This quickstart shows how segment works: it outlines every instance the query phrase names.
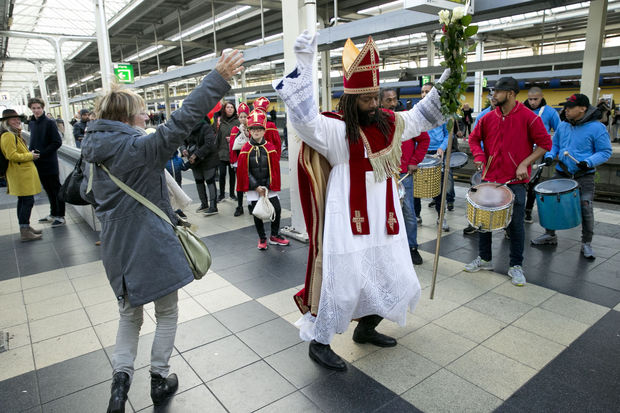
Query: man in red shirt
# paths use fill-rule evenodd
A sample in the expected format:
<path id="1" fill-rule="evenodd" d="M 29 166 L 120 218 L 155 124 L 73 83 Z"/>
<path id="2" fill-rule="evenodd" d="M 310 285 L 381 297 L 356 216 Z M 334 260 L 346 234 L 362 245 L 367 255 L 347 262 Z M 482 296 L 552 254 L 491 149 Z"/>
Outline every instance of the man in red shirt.
<path id="1" fill-rule="evenodd" d="M 430 138 L 427 132 L 422 132 L 419 136 L 402 142 L 401 147 L 402 153 L 401 160 L 400 173 L 401 183 L 405 190 L 405 195 L 401 204 L 407 235 L 411 258 L 414 265 L 420 265 L 424 262 L 418 251 L 417 234 L 417 224 L 413 198 L 413 172 L 417 169 L 417 165 L 423 160 L 430 143 Z M 380 104 L 382 108 L 394 111 L 398 107 L 398 102 L 396 90 L 391 88 L 380 90 Z"/>
<path id="2" fill-rule="evenodd" d="M 517 100 L 516 96 L 519 91 L 518 83 L 513 77 L 504 77 L 497 81 L 493 95 L 496 102 L 496 108 L 486 116 L 480 120 L 470 135 L 469 142 L 476 167 L 486 169 L 485 181 L 504 183 L 514 180 L 508 186 L 515 195 L 511 224 L 507 227 L 510 238 L 510 267 L 508 273 L 514 286 L 524 286 L 526 281 L 522 268 L 525 232 L 524 227 L 525 201 L 526 193 L 525 185 L 528 181 L 531 173 L 531 163 L 549 151 L 552 145 L 551 139 L 541 119 Z M 493 270 L 492 257 L 492 232 L 480 232 L 479 237 L 479 256 L 470 263 L 465 266 L 465 271 L 474 272 L 481 270 Z M 532 150 L 535 144 L 537 149 Z"/>

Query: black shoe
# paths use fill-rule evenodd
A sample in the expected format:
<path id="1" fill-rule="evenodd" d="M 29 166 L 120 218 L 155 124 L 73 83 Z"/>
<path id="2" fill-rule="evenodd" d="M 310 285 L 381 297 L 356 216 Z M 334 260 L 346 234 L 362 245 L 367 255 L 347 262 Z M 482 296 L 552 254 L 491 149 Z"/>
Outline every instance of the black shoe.
<path id="1" fill-rule="evenodd" d="M 417 218 L 417 224 L 422 224 L 422 219 L 419 215 Z"/>
<path id="2" fill-rule="evenodd" d="M 182 218 L 187 218 L 186 214 L 181 210 L 179 208 L 176 212 L 177 215 Z"/>
<path id="3" fill-rule="evenodd" d="M 466 235 L 472 235 L 476 233 L 477 231 L 477 229 L 471 225 L 467 225 L 469 226 L 463 229 L 463 234 Z"/>
<path id="4" fill-rule="evenodd" d="M 417 248 L 411 248 L 410 251 L 411 258 L 414 265 L 421 265 L 423 262 L 423 260 L 420 254 L 419 253 Z"/>
<path id="5" fill-rule="evenodd" d="M 158 374 L 151 373 L 151 398 L 154 405 L 160 405 L 167 401 L 178 389 L 178 379 L 175 373 L 171 374 L 166 378 L 163 378 Z"/>
<path id="6" fill-rule="evenodd" d="M 219 212 L 217 208 L 218 207 L 211 206 L 213 207 L 209 207 L 204 213 L 205 216 L 210 216 L 218 213 Z"/>
<path id="7" fill-rule="evenodd" d="M 377 315 L 369 315 L 361 318 L 355 330 L 354 329 L 353 339 L 356 343 L 363 344 L 367 343 L 375 345 L 379 347 L 394 347 L 397 343 L 396 339 L 377 332 L 375 329 L 383 318 Z"/>
<path id="8" fill-rule="evenodd" d="M 206 205 L 200 205 L 200 207 L 194 212 L 198 213 L 205 212 L 209 207 Z"/>
<path id="9" fill-rule="evenodd" d="M 429 208 L 434 207 L 436 203 L 435 199 L 434 201 L 433 199 L 428 205 Z"/>
<path id="10" fill-rule="evenodd" d="M 230 196 L 231 201 L 232 200 L 237 201 L 237 199 L 236 195 L 232 194 Z"/>
<path id="11" fill-rule="evenodd" d="M 454 203 L 452 202 L 448 202 L 447 206 L 447 210 L 449 211 L 453 211 L 454 209 Z"/>
<path id="12" fill-rule="evenodd" d="M 224 200 L 225 198 L 225 194 L 220 194 L 217 199 L 217 202 L 220 202 Z"/>
<path id="13" fill-rule="evenodd" d="M 129 374 L 122 372 L 116 372 L 113 376 L 111 387 L 111 395 L 108 406 L 107 413 L 125 413 L 125 404 L 127 400 L 127 395 L 130 387 L 130 383 Z"/>
<path id="14" fill-rule="evenodd" d="M 311 340 L 309 347 L 309 357 L 318 364 L 328 369 L 339 371 L 344 371 L 348 368 L 345 363 L 340 356 L 339 356 L 331 349 L 330 345 L 325 345 L 314 340 Z"/>
<path id="15" fill-rule="evenodd" d="M 531 212 L 529 214 L 526 210 L 526 212 L 524 220 L 525 223 L 530 223 L 530 224 L 534 222 L 533 219 Z"/>
<path id="16" fill-rule="evenodd" d="M 244 212 L 243 207 L 237 207 L 235 211 L 234 216 L 237 217 L 244 214 Z"/>

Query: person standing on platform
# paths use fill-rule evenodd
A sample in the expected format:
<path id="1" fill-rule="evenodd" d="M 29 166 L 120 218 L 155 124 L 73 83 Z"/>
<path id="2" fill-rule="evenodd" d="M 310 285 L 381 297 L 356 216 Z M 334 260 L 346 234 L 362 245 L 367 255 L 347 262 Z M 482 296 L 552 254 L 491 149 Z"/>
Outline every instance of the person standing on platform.
<path id="1" fill-rule="evenodd" d="M 396 340 L 374 330 L 384 317 L 404 326 L 408 310 L 413 310 L 420 297 L 420 286 L 411 259 L 394 175 L 399 173 L 401 156 L 401 137 L 413 137 L 444 122 L 438 92 L 434 89 L 410 111 L 396 113 L 379 108 L 379 52 L 371 36 L 360 52 L 349 38 L 343 50 L 344 92 L 338 105 L 338 112 L 318 113 L 312 80 L 312 67 L 317 51 L 317 36 L 306 31 L 297 38 L 294 48 L 297 60 L 294 71 L 272 83 L 277 94 L 286 105 L 289 118 L 302 142 L 298 168 L 301 202 L 310 239 L 310 245 L 305 287 L 294 298 L 303 316 L 297 323 L 302 340 L 309 341 L 309 357 L 324 368 L 341 371 L 346 369 L 346 363 L 329 347 L 334 335 L 344 333 L 352 319 L 360 319 L 352 337 L 356 343 L 367 343 L 382 347 L 396 346 Z M 446 70 L 442 79 L 450 74 Z"/>
<path id="2" fill-rule="evenodd" d="M 444 154 L 447 148 L 449 136 L 446 124 L 443 124 L 429 131 L 430 141 L 427 154 L 438 157 L 443 161 Z M 447 208 L 451 212 L 454 208 L 455 195 L 453 175 L 452 170 L 450 170 L 448 182 L 448 188 L 446 196 Z M 441 198 L 441 191 L 440 194 L 433 198 L 428 207 L 435 207 L 438 215 L 437 223 L 439 226 L 439 218 Z M 414 205 L 418 223 L 422 224 L 422 219 L 420 215 L 421 211 L 421 202 L 420 198 L 414 198 Z M 434 83 L 428 82 L 422 86 L 421 95 L 423 99 L 433 88 Z M 449 231 L 450 229 L 445 217 L 441 224 L 443 231 Z M 442 173 L 441 185 L 443 185 L 443 171 Z"/>
<path id="3" fill-rule="evenodd" d="M 275 147 L 278 152 L 278 155 L 281 156 L 281 152 L 282 148 L 281 139 L 277 128 L 274 122 L 267 121 L 267 128 L 265 134 L 265 139 L 269 142 Z M 259 97 L 253 102 L 254 110 L 259 110 L 267 115 L 267 110 L 270 104 L 269 98 L 264 97 Z"/>
<path id="4" fill-rule="evenodd" d="M 233 169 L 233 172 L 236 176 L 238 168 L 238 158 L 240 151 L 243 147 L 243 145 L 249 141 L 250 136 L 247 127 L 247 123 L 250 110 L 247 104 L 241 101 L 237 109 L 238 117 L 240 125 L 232 128 L 229 141 L 229 148 L 230 162 Z M 235 217 L 242 215 L 244 213 L 243 208 L 243 192 L 237 190 L 237 206 L 234 213 Z"/>
<path id="5" fill-rule="evenodd" d="M 229 144 L 231 131 L 233 127 L 238 126 L 239 124 L 236 108 L 233 102 L 227 101 L 223 105 L 220 111 L 218 119 L 215 125 L 216 140 L 220 162 L 219 167 L 219 194 L 217 201 L 219 202 L 225 200 L 225 189 L 227 172 L 229 177 L 229 195 L 232 200 L 237 200 L 235 193 L 235 183 L 236 177 L 231 165 L 229 152 L 230 148 Z"/>
<path id="6" fill-rule="evenodd" d="M 582 239 L 581 252 L 585 258 L 594 259 L 595 257 L 591 244 L 593 238 L 594 222 L 593 199 L 594 195 L 596 167 L 604 163 L 611 157 L 612 150 L 606 126 L 599 122 L 600 112 L 597 108 L 591 105 L 587 96 L 582 94 L 574 94 L 564 103 L 566 120 L 560 124 L 554 136 L 552 149 L 544 155 L 544 160 L 547 165 L 551 165 L 554 159 L 559 158 L 553 178 L 568 178 L 576 180 L 579 184 L 582 221 Z M 557 237 L 555 231 L 547 230 L 544 234 L 530 241 L 534 245 L 557 244 Z M 579 162 L 577 163 L 564 153 L 567 152 Z"/>
<path id="7" fill-rule="evenodd" d="M 164 165 L 191 130 L 230 88 L 228 80 L 241 71 L 243 58 L 238 51 L 222 55 L 215 67 L 185 99 L 181 108 L 173 113 L 169 122 L 157 128 L 154 133 L 144 135 L 133 126 L 143 125 L 146 118 L 146 103 L 142 97 L 127 89 L 112 90 L 99 99 L 95 108 L 97 119 L 90 125 L 82 146 L 82 154 L 86 163 L 86 173 L 92 169 L 92 190 L 88 194 L 96 205 L 95 212 L 101 224 L 102 260 L 112 289 L 117 298 L 120 318 L 112 362 L 113 372 L 110 396 L 107 413 L 124 413 L 128 393 L 132 380 L 145 304 L 154 302 L 156 326 L 151 352 L 150 375 L 150 395 L 154 405 L 163 405 L 178 390 L 178 377 L 170 373 L 170 357 L 174 347 L 178 316 L 178 290 L 194 280 L 183 249 L 172 227 L 156 214 L 122 190 L 99 165 L 106 166 L 113 175 L 161 209 L 173 223 L 177 222 L 165 188 Z M 86 197 L 87 185 L 84 181 L 80 192 Z"/>
<path id="8" fill-rule="evenodd" d="M 19 115 L 15 110 L 5 109 L 2 114 L 0 132 L 0 149 L 9 163 L 6 171 L 7 193 L 18 197 L 17 206 L 17 213 L 20 230 L 20 241 L 24 242 L 42 239 L 42 231 L 34 229 L 30 225 L 31 212 L 34 205 L 34 195 L 41 193 L 41 186 L 36 168 L 33 161 L 39 160 L 40 154 L 33 150 L 29 150 L 25 141 L 21 135 L 22 123 Z"/>
<path id="9" fill-rule="evenodd" d="M 525 184 L 529 181 L 531 170 L 531 163 L 551 148 L 551 139 L 541 119 L 515 99 L 519 91 L 518 83 L 513 77 L 503 77 L 497 81 L 493 95 L 497 106 L 494 110 L 482 118 L 470 135 L 469 141 L 475 164 L 478 169 L 484 168 L 484 180 L 492 182 L 507 183 L 514 194 L 512 217 L 508 230 L 510 238 L 510 267 L 508 273 L 514 286 L 524 286 L 527 282 L 522 268 L 525 232 L 524 227 L 525 198 L 526 194 Z M 492 232 L 480 232 L 479 237 L 479 256 L 464 267 L 466 272 L 475 272 L 482 270 L 493 270 L 492 257 Z M 535 144 L 537 149 L 532 150 Z M 485 144 L 483 149 L 481 143 Z"/>
<path id="10" fill-rule="evenodd" d="M 81 144 L 84 137 L 88 122 L 89 122 L 89 111 L 86 109 L 81 109 L 79 113 L 81 119 L 73 125 L 73 134 L 75 142 L 77 148 L 81 148 Z"/>
<path id="11" fill-rule="evenodd" d="M 540 117 L 548 133 L 551 134 L 551 130 L 556 131 L 561 122 L 557 111 L 553 108 L 547 105 L 546 101 L 543 96 L 543 91 L 538 87 L 532 87 L 528 92 L 528 98 L 524 101 L 524 105 L 534 112 L 538 116 Z M 532 212 L 535 202 L 535 197 L 534 188 L 540 179 L 529 182 L 527 186 L 527 196 L 524 222 L 529 223 L 533 223 Z"/>
<path id="12" fill-rule="evenodd" d="M 45 115 L 44 108 L 45 104 L 40 98 L 31 98 L 27 104 L 33 113 L 29 123 L 30 140 L 29 149 L 39 153 L 40 157 L 35 162 L 41 183 L 48 197 L 50 205 L 50 214 L 46 217 L 39 220 L 39 223 L 45 223 L 50 222 L 53 228 L 59 227 L 65 225 L 65 202 L 59 199 L 58 195 L 61 187 L 57 151 L 62 145 L 62 140 L 58 131 L 55 120 L 50 119 Z"/>
<path id="13" fill-rule="evenodd" d="M 408 140 L 404 140 L 401 145 L 402 154 L 401 159 L 400 173 L 401 185 L 405 188 L 405 193 L 401 203 L 412 263 L 415 265 L 420 265 L 424 262 L 418 250 L 417 235 L 417 224 L 414 206 L 413 205 L 413 174 L 419 164 L 423 159 L 429 146 L 430 138 L 426 132 L 422 132 L 419 136 Z M 380 94 L 380 106 L 384 109 L 395 111 L 398 102 L 396 90 L 392 89 L 381 89 Z"/>
<path id="14" fill-rule="evenodd" d="M 468 103 L 464 103 L 462 109 L 463 116 L 462 119 L 464 125 L 464 129 L 463 138 L 465 138 L 471 133 L 473 121 L 473 110 L 469 105 Z"/>
<path id="15" fill-rule="evenodd" d="M 258 250 L 267 250 L 268 244 L 285 246 L 289 245 L 289 241 L 279 233 L 281 212 L 279 197 L 281 186 L 280 165 L 279 167 L 280 157 L 275 147 L 264 138 L 267 124 L 267 118 L 265 113 L 255 109 L 248 117 L 247 123 L 251 138 L 249 142 L 245 143 L 238 156 L 238 191 L 247 193 L 247 199 L 250 204 L 249 209 L 251 214 L 260 198 L 267 195 L 275 211 L 275 217 L 271 223 L 271 230 L 269 239 L 267 239 L 262 219 L 254 216 L 254 223 L 259 236 Z"/>

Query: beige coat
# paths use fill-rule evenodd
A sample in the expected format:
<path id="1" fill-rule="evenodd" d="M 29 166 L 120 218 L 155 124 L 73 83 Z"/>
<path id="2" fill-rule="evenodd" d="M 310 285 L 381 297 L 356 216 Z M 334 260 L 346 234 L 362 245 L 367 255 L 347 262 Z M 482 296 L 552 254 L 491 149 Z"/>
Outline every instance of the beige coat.
<path id="1" fill-rule="evenodd" d="M 37 194 L 41 192 L 41 185 L 38 173 L 35 165 L 33 161 L 33 155 L 28 149 L 26 143 L 21 136 L 16 137 L 14 133 L 6 131 L 0 136 L 0 146 L 3 153 L 9 162 L 8 168 L 6 173 L 7 185 L 7 193 L 16 196 L 27 196 Z"/>

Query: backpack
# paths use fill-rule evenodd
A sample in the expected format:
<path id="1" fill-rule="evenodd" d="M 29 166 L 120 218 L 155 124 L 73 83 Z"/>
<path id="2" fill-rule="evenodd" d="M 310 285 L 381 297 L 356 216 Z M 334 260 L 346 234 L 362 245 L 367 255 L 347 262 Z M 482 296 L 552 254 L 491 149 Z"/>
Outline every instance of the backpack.
<path id="1" fill-rule="evenodd" d="M 2 150 L 0 150 L 0 176 L 5 176 L 9 165 L 9 161 L 5 156 Z M 4 132 L 8 132 L 6 130 L 2 129 L 0 129 L 0 137 Z M 17 136 L 15 136 L 15 143 L 17 147 Z"/>

